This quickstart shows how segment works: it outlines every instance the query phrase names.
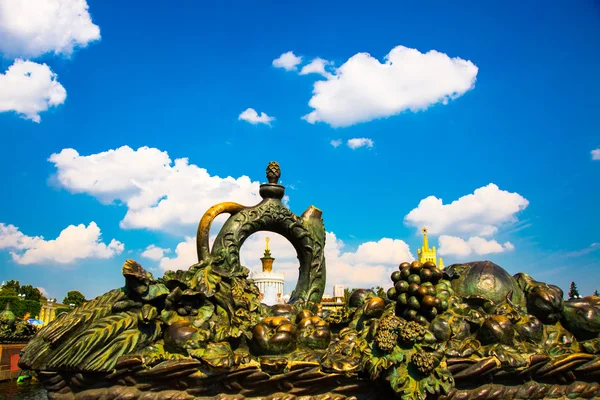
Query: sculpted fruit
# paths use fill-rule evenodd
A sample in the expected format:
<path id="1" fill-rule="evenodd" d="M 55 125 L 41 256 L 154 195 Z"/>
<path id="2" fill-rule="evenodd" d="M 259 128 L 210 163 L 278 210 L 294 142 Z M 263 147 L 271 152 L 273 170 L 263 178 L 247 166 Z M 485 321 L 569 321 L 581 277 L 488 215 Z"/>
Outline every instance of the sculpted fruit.
<path id="1" fill-rule="evenodd" d="M 394 287 L 393 287 L 389 289 L 388 288 L 387 295 L 388 299 L 392 300 L 396 300 L 398 297 L 398 293 Z"/>
<path id="2" fill-rule="evenodd" d="M 311 311 L 307 309 L 302 309 L 304 310 L 300 310 L 296 316 L 295 322 L 298 323 L 305 318 L 311 317 L 314 315 Z"/>
<path id="3" fill-rule="evenodd" d="M 374 295 L 373 291 L 365 289 L 356 289 L 356 290 L 352 292 L 348 301 L 350 307 L 358 307 L 362 306 L 365 301 L 370 297 Z"/>
<path id="4" fill-rule="evenodd" d="M 539 319 L 532 315 L 527 315 L 519 320 L 519 322 L 515 325 L 515 329 L 521 337 L 534 343 L 538 343 L 542 340 L 543 334 L 543 326 Z"/>
<path id="5" fill-rule="evenodd" d="M 408 282 L 403 280 L 396 282 L 395 287 L 397 293 L 403 293 L 407 291 L 409 286 Z"/>
<path id="6" fill-rule="evenodd" d="M 365 302 L 363 309 L 363 314 L 368 317 L 380 317 L 383 312 L 385 307 L 385 303 L 383 299 L 379 297 L 373 297 Z"/>
<path id="7" fill-rule="evenodd" d="M 410 274 L 411 274 L 410 269 L 409 267 L 405 267 L 400 270 L 401 278 L 402 279 L 407 279 Z"/>
<path id="8" fill-rule="evenodd" d="M 408 283 L 411 284 L 413 283 L 420 284 L 421 282 L 420 276 L 417 274 L 411 274 L 407 279 Z"/>
<path id="9" fill-rule="evenodd" d="M 592 296 L 570 300 L 564 303 L 563 317 L 561 323 L 580 340 L 587 340 L 599 337 L 600 331 L 600 297 Z"/>
<path id="10" fill-rule="evenodd" d="M 527 295 L 527 307 L 528 311 L 546 323 L 555 323 L 560 319 L 564 306 L 563 293 L 561 289 L 552 285 L 543 285 L 541 284 L 534 287 Z"/>
<path id="11" fill-rule="evenodd" d="M 277 304 L 272 306 L 271 307 L 271 314 L 276 317 L 279 316 L 287 318 L 289 321 L 293 321 L 293 317 L 296 313 L 296 309 L 293 305 L 289 304 Z"/>
<path id="12" fill-rule="evenodd" d="M 296 342 L 297 328 L 286 317 L 269 317 L 265 318 L 253 328 L 252 334 L 253 334 L 252 340 L 258 351 L 262 354 L 268 355 L 283 354 L 294 350 L 296 346 Z"/>
<path id="13" fill-rule="evenodd" d="M 423 267 L 423 265 L 421 262 L 417 261 L 413 261 L 411 264 L 410 269 L 413 274 L 418 274 Z"/>
<path id="14" fill-rule="evenodd" d="M 509 319 L 505 316 L 499 315 L 494 315 L 486 319 L 478 331 L 478 338 L 482 344 L 489 344 L 500 343 L 509 345 L 512 344 L 514 336 L 514 330 L 513 325 Z"/>
<path id="15" fill-rule="evenodd" d="M 298 325 L 298 341 L 300 345 L 315 349 L 324 349 L 328 347 L 331 337 L 331 332 L 326 322 L 320 318 L 315 316 L 308 317 L 301 320 Z"/>
<path id="16" fill-rule="evenodd" d="M 198 331 L 195 327 L 191 326 L 189 322 L 185 320 L 175 322 L 168 327 L 165 333 L 165 341 L 166 349 L 173 352 L 179 352 L 184 346 L 187 341 L 191 339 L 194 334 Z"/>
<path id="17" fill-rule="evenodd" d="M 405 268 L 410 268 L 411 264 L 408 262 L 404 262 L 399 265 L 399 270 L 401 270 Z"/>

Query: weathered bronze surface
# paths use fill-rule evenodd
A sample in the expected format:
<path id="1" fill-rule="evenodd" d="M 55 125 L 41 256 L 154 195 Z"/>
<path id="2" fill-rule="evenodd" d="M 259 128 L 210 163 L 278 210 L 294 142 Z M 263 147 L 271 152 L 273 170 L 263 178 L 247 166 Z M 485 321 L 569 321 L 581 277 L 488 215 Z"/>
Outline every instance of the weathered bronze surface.
<path id="1" fill-rule="evenodd" d="M 490 261 L 453 265 L 442 271 L 432 263 L 403 262 L 391 276 L 393 285 L 382 299 L 366 288 L 354 291 L 342 309 L 323 313 L 319 306 L 325 286 L 325 231 L 320 210 L 311 206 L 301 217 L 294 215 L 281 202 L 285 188 L 277 183 L 282 171 L 274 161 L 267 166 L 267 183 L 260 186 L 261 202 L 252 208 L 233 203 L 222 203 L 209 209 L 199 223 L 197 241 L 199 262 L 187 270 L 171 271 L 157 279 L 131 259 L 122 267 L 126 285 L 97 298 L 60 317 L 37 334 L 24 351 L 20 367 L 36 371 L 53 399 L 65 400 L 104 399 L 320 399 L 397 399 L 528 399 L 549 397 L 592 398 L 600 395 L 600 298 L 592 297 L 564 302 L 560 288 L 536 281 L 525 274 L 511 275 Z M 263 229 L 284 235 L 295 246 L 300 264 L 299 279 L 289 304 L 269 307 L 260 303 L 258 289 L 248 277 L 249 271 L 240 264 L 239 249 L 250 235 Z M 231 213 L 210 250 L 208 238 L 212 220 L 222 213 Z"/>

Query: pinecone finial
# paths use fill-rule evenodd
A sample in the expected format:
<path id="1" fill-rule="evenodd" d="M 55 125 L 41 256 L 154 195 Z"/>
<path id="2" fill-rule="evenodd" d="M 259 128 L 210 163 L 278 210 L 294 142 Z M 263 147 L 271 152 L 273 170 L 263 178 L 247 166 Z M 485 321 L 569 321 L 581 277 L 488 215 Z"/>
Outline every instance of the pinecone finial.
<path id="1" fill-rule="evenodd" d="M 267 178 L 269 183 L 276 184 L 277 184 L 279 179 L 281 175 L 281 171 L 278 163 L 274 161 L 270 161 L 268 165 L 266 171 Z"/>

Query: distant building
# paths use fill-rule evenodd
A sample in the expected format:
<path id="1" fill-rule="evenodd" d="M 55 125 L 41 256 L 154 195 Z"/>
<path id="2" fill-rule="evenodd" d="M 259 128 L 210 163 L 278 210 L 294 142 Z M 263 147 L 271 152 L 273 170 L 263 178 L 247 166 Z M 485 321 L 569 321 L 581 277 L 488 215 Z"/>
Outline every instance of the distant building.
<path id="1" fill-rule="evenodd" d="M 50 300 L 42 304 L 40 312 L 39 319 L 44 322 L 44 325 L 46 325 L 53 321 L 57 316 L 57 310 L 63 308 L 61 309 L 69 308 L 69 305 L 64 305 L 56 302 L 56 299 L 52 300 L 54 301 Z"/>
<path id="2" fill-rule="evenodd" d="M 333 296 L 329 296 L 324 294 L 322 298 L 321 305 L 322 310 L 327 311 L 332 311 L 338 309 L 343 308 L 345 303 L 344 300 L 344 286 L 339 284 L 333 286 Z"/>
<path id="3" fill-rule="evenodd" d="M 267 305 L 271 305 L 283 303 L 284 296 L 283 295 L 285 277 L 283 273 L 274 272 L 272 270 L 274 259 L 271 255 L 269 248 L 269 240 L 268 236 L 265 240 L 266 244 L 264 255 L 261 259 L 262 267 L 262 272 L 253 273 L 250 278 L 253 279 L 260 292 L 261 302 Z"/>
<path id="4" fill-rule="evenodd" d="M 344 285 L 338 284 L 333 286 L 333 297 L 339 297 L 343 298 L 344 296 Z"/>
<path id="5" fill-rule="evenodd" d="M 432 262 L 437 265 L 438 269 L 444 269 L 444 266 L 442 258 L 439 258 L 439 263 L 436 262 L 436 247 L 429 248 L 428 239 L 427 234 L 428 230 L 426 227 L 422 229 L 423 236 L 423 245 L 421 248 L 417 249 L 418 261 L 422 263 L 428 262 Z"/>

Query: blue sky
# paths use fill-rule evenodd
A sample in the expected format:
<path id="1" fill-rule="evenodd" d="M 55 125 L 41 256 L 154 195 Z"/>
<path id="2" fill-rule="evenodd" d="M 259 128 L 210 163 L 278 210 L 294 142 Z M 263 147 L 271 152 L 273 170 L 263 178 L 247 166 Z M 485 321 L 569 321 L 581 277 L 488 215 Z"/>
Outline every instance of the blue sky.
<path id="1" fill-rule="evenodd" d="M 328 237 L 328 287 L 338 282 L 350 286 L 388 284 L 389 271 L 416 254 L 420 226 L 429 226 L 433 243 L 440 246 L 445 263 L 489 259 L 513 273 L 522 271 L 567 290 L 573 280 L 585 295 L 600 287 L 600 188 L 600 98 L 600 7 L 597 2 L 462 2 L 460 6 L 440 2 L 372 2 L 370 8 L 357 1 L 303 2 L 301 7 L 285 2 L 181 2 L 175 6 L 156 1 L 117 3 L 88 0 L 89 11 L 64 1 L 62 13 L 56 0 L 36 0 L 38 9 L 17 6 L 9 0 L 0 0 L 0 168 L 3 188 L 0 205 L 0 281 L 12 279 L 44 288 L 50 296 L 61 299 L 68 290 L 78 289 L 91 298 L 123 284 L 121 265 L 128 258 L 136 259 L 159 276 L 167 268 L 187 268 L 194 260 L 193 238 L 199 218 L 210 205 L 228 199 L 250 205 L 258 201 L 255 191 L 269 160 L 279 161 L 291 210 L 300 215 L 311 203 L 323 210 Z M 297 265 L 291 245 L 273 237 L 275 265 L 288 275 L 286 290 L 293 288 Z M 262 252 L 264 235 L 257 234 L 241 249 L 245 264 L 254 269 Z M 256 118 L 240 118 L 249 107 L 257 113 Z"/>

